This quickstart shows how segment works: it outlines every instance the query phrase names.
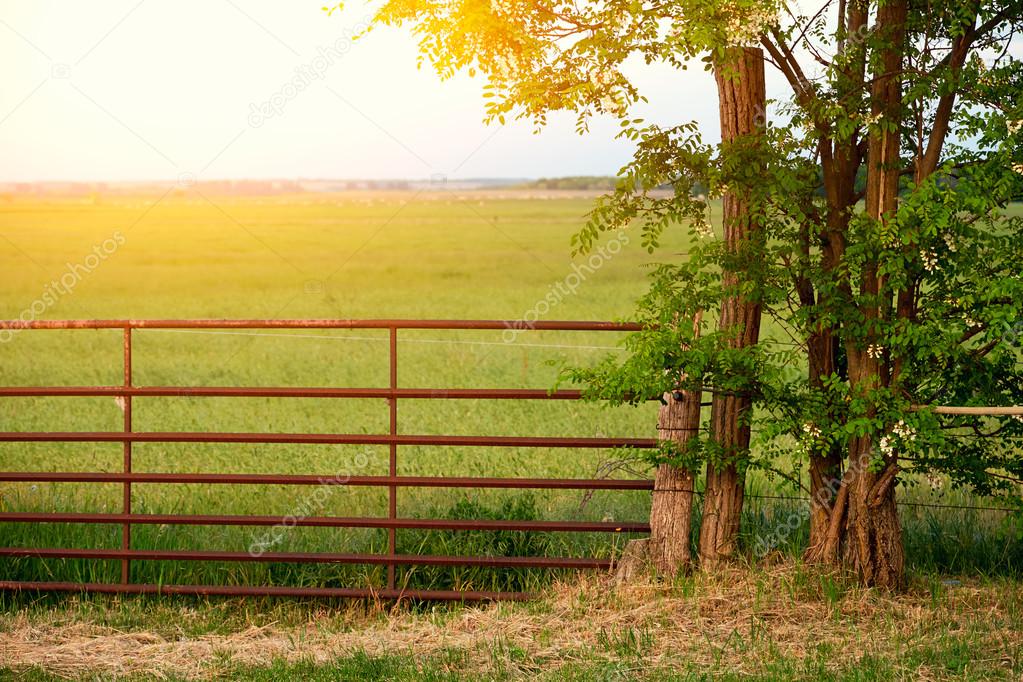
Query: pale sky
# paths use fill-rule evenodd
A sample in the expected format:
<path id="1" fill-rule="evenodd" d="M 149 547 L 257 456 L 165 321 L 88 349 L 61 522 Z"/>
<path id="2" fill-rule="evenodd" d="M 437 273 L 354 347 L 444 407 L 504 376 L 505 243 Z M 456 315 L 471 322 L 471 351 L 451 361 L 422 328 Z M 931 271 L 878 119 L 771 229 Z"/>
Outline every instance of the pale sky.
<path id="1" fill-rule="evenodd" d="M 613 139 L 617 128 L 611 120 L 595 121 L 588 136 L 577 136 L 571 115 L 557 116 L 539 136 L 528 123 L 485 127 L 481 82 L 464 75 L 442 83 L 430 68 L 417 69 L 415 42 L 404 29 L 378 29 L 327 64 L 321 56 L 368 14 L 358 2 L 329 18 L 321 9 L 325 0 L 103 0 L 96 2 L 0 0 L 0 61 L 5 65 L 0 100 L 0 181 L 69 180 L 167 180 L 189 173 L 200 178 L 333 178 L 524 177 L 613 174 L 632 154 L 630 145 Z M 710 140 L 717 136 L 716 98 L 712 78 L 697 65 L 685 73 L 639 63 L 631 71 L 651 103 L 639 112 L 650 121 L 670 124 L 698 120 Z M 275 98 L 279 111 L 261 121 L 251 113 L 253 106 Z M 310 85 L 301 91 L 285 93 L 285 86 L 302 71 Z M 309 75 L 319 68 L 321 79 Z"/>

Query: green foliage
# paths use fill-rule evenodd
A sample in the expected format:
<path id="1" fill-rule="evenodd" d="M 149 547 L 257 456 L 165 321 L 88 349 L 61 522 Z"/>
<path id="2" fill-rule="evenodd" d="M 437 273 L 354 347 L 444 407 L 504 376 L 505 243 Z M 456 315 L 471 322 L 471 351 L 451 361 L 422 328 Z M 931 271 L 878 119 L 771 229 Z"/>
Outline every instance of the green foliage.
<path id="1" fill-rule="evenodd" d="M 626 0 L 597 1 L 544 0 L 538 3 L 519 0 L 463 0 L 453 3 L 436 0 L 388 0 L 378 12 L 377 22 L 397 26 L 408 25 L 419 42 L 421 61 L 429 61 L 443 77 L 461 70 L 486 76 L 487 119 L 503 122 L 509 114 L 544 124 L 550 111 L 576 112 L 579 131 L 586 130 L 588 119 L 595 114 L 610 114 L 628 123 L 630 106 L 644 99 L 636 86 L 621 70 L 626 61 L 637 56 L 648 63 L 663 62 L 684 70 L 688 61 L 718 51 L 731 44 L 755 42 L 759 32 L 775 23 L 781 3 L 758 0 L 688 0 L 679 3 L 644 4 Z"/>
<path id="2" fill-rule="evenodd" d="M 849 96 L 843 64 L 859 56 L 870 60 L 889 43 L 875 30 L 847 47 L 810 98 L 798 91 L 784 110 L 790 117 L 767 126 L 762 148 L 702 145 L 695 126 L 629 132 L 639 148 L 615 193 L 600 203 L 574 245 L 584 251 L 601 231 L 637 224 L 650 251 L 668 227 L 700 224 L 705 204 L 690 188 L 701 181 L 713 194 L 728 186 L 750 202 L 750 216 L 761 225 L 764 242 L 730 258 L 713 242 L 691 250 L 685 263 L 655 268 L 650 295 L 640 302 L 637 319 L 653 327 L 630 340 L 631 357 L 618 363 L 610 358 L 593 370 L 571 373 L 572 378 L 589 382 L 593 396 L 618 403 L 620 393 L 656 394 L 680 374 L 720 389 L 724 373 L 735 372 L 732 390 L 750 390 L 762 406 L 758 432 L 768 461 L 796 437 L 801 454 L 811 455 L 845 447 L 851 437 L 871 436 L 879 449 L 877 464 L 894 457 L 902 469 L 952 481 L 985 494 L 1018 495 L 1022 472 L 1023 424 L 1011 418 L 941 417 L 915 405 L 1021 405 L 1023 376 L 1019 345 L 1011 337 L 1023 319 L 1023 224 L 1003 208 L 1023 191 L 1021 128 L 1021 62 L 1008 57 L 968 60 L 957 73 L 935 58 L 934 41 L 953 41 L 963 34 L 957 16 L 970 8 L 958 4 L 958 14 L 939 10 L 940 22 L 912 22 L 913 37 L 906 48 L 906 63 L 929 65 L 932 70 L 906 80 L 904 136 L 919 140 L 926 125 L 933 125 L 940 96 L 957 93 L 942 161 L 932 174 L 902 184 L 898 210 L 881 221 L 869 218 L 862 204 L 845 205 L 841 233 L 827 222 L 835 204 L 825 190 L 815 154 L 824 135 L 831 142 L 862 138 L 893 123 L 871 119 L 868 90 Z M 824 379 L 818 389 L 792 374 L 799 361 L 797 354 L 750 349 L 745 360 L 730 356 L 721 336 L 694 337 L 673 330 L 699 310 L 710 310 L 727 293 L 718 276 L 725 265 L 746 271 L 743 293 L 758 300 L 799 344 L 820 329 L 831 329 L 839 338 L 839 372 Z M 846 375 L 847 352 L 855 350 L 881 360 L 879 383 L 857 391 Z M 843 240 L 839 262 L 825 263 L 828 238 Z M 921 163 L 923 145 L 906 144 L 905 167 Z M 649 189 L 671 181 L 674 195 L 651 197 Z M 1005 15 L 995 34 L 1020 20 Z M 910 315 L 899 309 L 900 295 L 910 301 Z"/>
<path id="3" fill-rule="evenodd" d="M 587 397 L 613 404 L 634 403 L 686 388 L 753 394 L 758 403 L 757 425 L 765 466 L 795 439 L 800 458 L 844 448 L 852 438 L 869 437 L 876 447 L 875 464 L 935 476 L 987 493 L 1017 494 L 1023 471 L 1019 456 L 1023 429 L 1017 420 L 946 417 L 918 405 L 1020 405 L 1023 380 L 1018 343 L 1007 340 L 1023 322 L 1023 223 L 1003 210 L 1023 189 L 1023 65 L 1010 46 L 1023 21 L 1018 0 L 979 3 L 959 0 L 938 6 L 910 1 L 904 42 L 876 17 L 879 3 L 845 3 L 847 15 L 835 22 L 835 13 L 743 0 L 687 0 L 676 4 L 494 0 L 435 1 L 389 0 L 377 16 L 381 24 L 409 24 L 420 42 L 421 55 L 446 76 L 459 69 L 485 74 L 488 118 L 523 117 L 542 125 L 551 111 L 575 111 L 581 132 L 593 114 L 610 114 L 620 120 L 620 136 L 635 144 L 635 156 L 571 242 L 574 253 L 587 253 L 605 233 L 636 229 L 642 249 L 658 252 L 670 230 L 687 230 L 693 243 L 687 254 L 669 254 L 651 269 L 650 287 L 632 317 L 645 328 L 626 340 L 627 357 L 611 356 L 593 366 L 565 370 L 562 379 L 585 384 Z M 730 47 L 760 44 L 792 89 L 758 117 L 759 131 L 729 144 L 708 144 L 695 123 L 651 126 L 629 112 L 644 96 L 621 70 L 630 57 L 684 68 L 695 59 L 710 69 Z M 722 302 L 737 295 L 758 303 L 779 331 L 753 348 L 732 349 L 730 330 L 716 330 Z M 899 167 L 882 170 L 900 176 L 898 209 L 877 218 L 864 205 L 864 180 L 879 179 L 882 169 L 867 167 L 869 152 L 892 139 L 901 139 Z M 713 198 L 726 194 L 741 200 L 756 237 L 731 252 L 714 235 L 710 213 Z M 835 336 L 835 369 L 829 376 L 808 377 L 805 352 L 811 339 L 822 332 Z M 897 79 L 903 97 L 895 112 L 875 99 L 874 81 L 885 76 Z M 715 456 L 705 440 L 678 454 L 661 449 L 652 459 L 693 462 Z M 887 75 L 883 59 L 894 50 L 900 54 L 904 72 Z"/>
<path id="4" fill-rule="evenodd" d="M 880 460 L 896 461 L 904 469 L 948 475 L 954 485 L 968 485 L 982 492 L 1013 492 L 1023 473 L 1018 459 L 1022 424 L 1007 418 L 980 425 L 973 419 L 939 417 L 914 405 L 1019 405 L 1023 385 L 1019 349 L 1002 338 L 1023 319 L 1023 224 L 1001 210 L 1023 191 L 1020 127 L 1023 111 L 1020 62 L 1007 51 L 991 56 L 980 48 L 1006 44 L 1021 19 L 1012 2 L 910 7 L 906 43 L 895 45 L 888 27 L 848 21 L 831 30 L 826 11 L 780 19 L 773 7 L 740 2 L 684 2 L 670 7 L 598 2 L 523 7 L 513 2 L 442 4 L 391 0 L 380 16 L 386 22 L 414 21 L 422 50 L 446 74 L 459 67 L 478 67 L 489 76 L 489 116 L 501 120 L 511 110 L 542 124 L 548 110 L 576 110 L 582 130 L 591 112 L 611 112 L 621 120 L 621 136 L 635 142 L 635 156 L 571 244 L 577 253 L 586 253 L 604 232 L 637 228 L 643 249 L 656 252 L 666 231 L 681 226 L 696 240 L 689 253 L 652 269 L 650 292 L 639 301 L 634 319 L 645 327 L 626 340 L 627 357 L 566 371 L 563 378 L 587 385 L 586 396 L 613 404 L 636 403 L 679 389 L 750 393 L 759 401 L 764 452 L 776 454 L 779 439 L 796 439 L 806 456 L 842 447 L 853 437 L 870 437 L 880 446 Z M 761 41 L 794 87 L 792 96 L 756 135 L 730 144 L 706 144 L 694 123 L 663 129 L 628 117 L 628 106 L 642 97 L 617 69 L 630 54 L 678 65 L 699 56 L 709 64 L 728 46 Z M 780 350 L 775 337 L 752 349 L 730 349 L 729 330 L 712 331 L 712 317 L 726 298 L 738 293 L 759 304 L 800 348 L 817 330 L 830 329 L 839 343 L 839 372 L 807 384 L 799 352 Z M 849 178 L 861 185 L 867 140 L 886 131 L 902 134 L 906 173 L 897 211 L 879 221 L 865 213 L 858 187 L 843 200 L 828 185 L 839 176 L 822 155 L 844 147 L 859 155 Z M 728 191 L 744 200 L 759 233 L 737 253 L 727 253 L 710 229 L 708 197 Z M 881 116 L 864 79 L 881 69 L 882 54 L 896 48 L 907 66 L 901 112 Z M 807 46 L 811 40 L 831 50 L 812 79 L 802 75 L 788 44 Z M 845 374 L 851 353 L 879 360 L 879 374 L 863 384 Z M 924 172 L 925 155 L 934 143 L 945 146 L 938 165 Z M 742 269 L 741 282 L 726 281 L 721 272 Z M 700 444 L 674 457 L 692 463 Z M 941 109 L 954 94 L 945 132 Z M 961 59 L 950 53 L 959 44 L 972 54 Z M 662 449 L 654 460 L 673 456 Z"/>

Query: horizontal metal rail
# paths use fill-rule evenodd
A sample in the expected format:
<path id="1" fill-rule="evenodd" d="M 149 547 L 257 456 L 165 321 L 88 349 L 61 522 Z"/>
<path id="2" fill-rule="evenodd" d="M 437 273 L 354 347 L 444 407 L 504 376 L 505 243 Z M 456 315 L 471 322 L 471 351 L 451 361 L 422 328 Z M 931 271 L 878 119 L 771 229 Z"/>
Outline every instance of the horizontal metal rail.
<path id="1" fill-rule="evenodd" d="M 243 320 L 225 319 L 178 319 L 138 320 L 0 320 L 0 329 L 40 330 L 73 329 L 346 329 L 495 330 L 550 331 L 639 331 L 644 328 L 641 324 L 603 321 L 559 321 L 479 320 L 351 319 L 247 319 Z"/>
<path id="2" fill-rule="evenodd" d="M 182 484 L 234 484 L 301 485 L 384 486 L 411 487 L 515 489 L 602 490 L 653 490 L 654 481 L 647 479 L 560 479 L 526 478 L 372 476 L 296 475 L 246 474 L 142 473 L 68 472 L 0 472 L 0 482 L 123 483 Z"/>
<path id="3" fill-rule="evenodd" d="M 621 534 L 650 532 L 648 522 L 403 518 L 398 515 L 397 490 L 408 488 L 652 491 L 654 481 L 630 479 L 572 479 L 423 476 L 403 476 L 398 473 L 398 447 L 415 446 L 547 448 L 654 448 L 655 438 L 613 437 L 568 437 L 399 434 L 397 405 L 399 400 L 581 400 L 585 394 L 574 389 L 400 387 L 398 380 L 398 330 L 475 330 L 636 332 L 642 325 L 601 321 L 421 320 L 394 319 L 236 320 L 168 319 L 160 320 L 126 320 L 0 321 L 3 330 L 122 330 L 124 357 L 124 385 L 74 386 L 0 386 L 0 398 L 47 398 L 116 397 L 124 409 L 123 431 L 76 431 L 0 432 L 0 443 L 120 443 L 124 450 L 122 471 L 0 471 L 0 482 L 118 484 L 124 489 L 120 513 L 92 513 L 25 511 L 0 513 L 0 523 L 59 523 L 121 526 L 120 548 L 0 547 L 0 557 L 121 562 L 121 581 L 113 584 L 0 580 L 0 590 L 43 590 L 130 594 L 160 594 L 448 600 L 528 599 L 531 595 L 520 592 L 400 589 L 396 566 L 418 566 L 565 569 L 609 569 L 611 559 L 588 557 L 463 556 L 415 555 L 397 553 L 397 530 L 480 532 L 494 531 Z M 220 386 L 139 386 L 133 381 L 132 360 L 133 330 L 297 329 L 378 329 L 389 347 L 389 383 L 384 387 Z M 132 401 L 156 397 L 181 398 L 382 399 L 389 405 L 389 430 L 383 434 L 327 433 L 138 432 L 133 429 Z M 132 510 L 132 486 L 146 484 L 349 486 L 378 487 L 388 490 L 388 515 L 379 517 L 176 514 L 138 513 Z M 135 443 L 340 444 L 389 447 L 388 475 L 276 474 L 133 471 L 132 454 Z M 160 550 L 132 547 L 131 527 L 152 524 L 195 526 L 266 526 L 381 529 L 387 532 L 387 553 L 242 552 L 211 550 Z M 203 561 L 365 564 L 387 567 L 387 588 L 352 587 L 336 588 L 253 585 L 157 585 L 132 581 L 131 561 Z"/>
<path id="4" fill-rule="evenodd" d="M 354 398 L 377 399 L 381 398 L 432 399 L 578 400 L 583 396 L 580 390 L 505 389 L 355 388 L 300 388 L 278 387 L 130 387 L 108 386 L 84 387 L 0 387 L 0 397 L 247 397 L 326 398 Z"/>
<path id="5" fill-rule="evenodd" d="M 525 601 L 534 598 L 535 594 L 522 592 L 470 591 L 407 589 L 389 588 L 331 588 L 268 586 L 202 585 L 177 585 L 55 582 L 0 581 L 0 590 L 15 591 L 52 591 L 118 594 L 142 594 L 167 595 L 245 597 L 328 598 L 343 598 L 397 600 L 405 599 L 431 601 L 458 601 L 471 602 L 500 600 Z"/>
<path id="6" fill-rule="evenodd" d="M 165 525 L 254 526 L 279 526 L 397 529 L 480 531 L 598 532 L 619 533 L 641 533 L 650 531 L 649 523 L 628 522 L 628 523 L 581 521 L 472 520 L 372 517 L 311 517 L 228 515 L 141 514 L 107 513 L 4 512 L 0 516 L 0 522 L 34 523 L 131 524 Z"/>
<path id="7" fill-rule="evenodd" d="M 656 448 L 656 439 L 621 438 L 574 438 L 507 436 L 451 436 L 429 435 L 349 434 L 285 433 L 157 432 L 0 432 L 0 442 L 85 442 L 138 443 L 142 442 L 175 443 L 319 444 L 402 445 L 526 447 L 579 448 Z"/>
<path id="8" fill-rule="evenodd" d="M 0 548 L 0 556 L 27 558 L 40 558 L 163 561 L 211 561 L 279 563 L 323 563 L 391 565 L 453 566 L 524 568 L 579 569 L 609 569 L 612 563 L 610 559 L 575 557 L 521 557 L 485 556 L 409 555 L 322 553 L 270 552 L 259 553 L 191 550 L 180 551 L 59 548 Z"/>

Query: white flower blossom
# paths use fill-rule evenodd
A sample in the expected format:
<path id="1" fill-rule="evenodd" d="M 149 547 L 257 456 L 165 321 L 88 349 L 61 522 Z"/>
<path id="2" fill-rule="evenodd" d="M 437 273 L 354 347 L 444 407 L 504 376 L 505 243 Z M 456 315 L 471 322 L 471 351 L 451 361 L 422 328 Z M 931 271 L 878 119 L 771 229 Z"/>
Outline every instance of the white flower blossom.
<path id="1" fill-rule="evenodd" d="M 916 440 L 916 430 L 912 427 L 906 424 L 903 420 L 899 420 L 893 427 L 893 432 L 902 438 L 912 441 Z"/>
<path id="2" fill-rule="evenodd" d="M 702 219 L 693 223 L 693 227 L 698 237 L 706 239 L 712 238 L 715 236 L 712 225 L 706 219 Z"/>
<path id="3" fill-rule="evenodd" d="M 870 344 L 867 349 L 867 355 L 872 358 L 876 359 L 880 359 L 883 355 L 884 351 L 884 347 L 878 344 Z"/>
<path id="4" fill-rule="evenodd" d="M 1009 135 L 1014 135 L 1022 129 L 1023 129 L 1023 120 L 1011 120 L 1007 122 L 1007 127 Z"/>
<path id="5" fill-rule="evenodd" d="M 1023 175 L 1023 163 L 1015 163 L 1017 164 L 1013 164 L 1012 169 L 1017 173 Z"/>
<path id="6" fill-rule="evenodd" d="M 920 253 L 924 268 L 929 272 L 933 272 L 938 269 L 937 262 L 937 255 L 932 250 L 921 250 Z"/>
<path id="7" fill-rule="evenodd" d="M 864 120 L 864 125 L 869 128 L 877 125 L 880 121 L 882 117 L 881 113 L 871 115 L 867 116 Z"/>
<path id="8" fill-rule="evenodd" d="M 624 103 L 609 95 L 601 98 L 600 101 L 600 107 L 606 112 L 621 116 L 625 115 L 626 109 Z"/>
<path id="9" fill-rule="evenodd" d="M 949 251 L 953 253 L 957 252 L 957 245 L 954 236 L 951 234 L 944 234 L 944 240 L 946 244 Z"/>
<path id="10" fill-rule="evenodd" d="M 878 448 L 884 457 L 890 457 L 894 455 L 896 449 L 896 445 L 900 445 L 904 446 L 916 440 L 917 432 L 915 428 L 905 423 L 904 420 L 900 420 L 892 426 L 892 432 L 881 437 L 878 442 Z"/>
<path id="11" fill-rule="evenodd" d="M 797 439 L 797 448 L 800 453 L 807 454 L 811 453 L 815 450 L 818 443 L 822 436 L 822 432 L 819 426 L 812 423 L 806 423 L 802 425 L 802 430 L 804 437 Z"/>
<path id="12" fill-rule="evenodd" d="M 728 10 L 727 24 L 728 42 L 734 46 L 750 46 L 758 43 L 761 35 L 771 27 L 777 24 L 777 13 L 771 3 L 764 3 L 757 7 L 741 11 L 733 7 Z"/>

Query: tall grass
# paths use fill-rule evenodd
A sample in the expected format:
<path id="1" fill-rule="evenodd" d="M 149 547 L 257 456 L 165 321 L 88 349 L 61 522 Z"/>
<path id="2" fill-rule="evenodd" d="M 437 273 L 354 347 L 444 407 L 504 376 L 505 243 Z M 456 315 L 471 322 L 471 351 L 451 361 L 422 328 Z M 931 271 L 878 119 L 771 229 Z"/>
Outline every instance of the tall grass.
<path id="1" fill-rule="evenodd" d="M 527 200 L 437 194 L 215 199 L 224 212 L 187 195 L 164 198 L 125 198 L 89 207 L 73 200 L 17 201 L 0 207 L 9 243 L 0 242 L 5 285 L 0 291 L 0 318 L 15 318 L 38 298 L 47 283 L 117 229 L 125 230 L 126 244 L 43 315 L 50 318 L 197 317 L 382 317 L 521 318 L 573 271 L 567 242 L 591 204 L 585 199 Z M 134 358 L 136 385 L 387 386 L 387 333 L 337 331 L 198 333 L 151 330 L 135 333 Z M 399 385 L 409 387 L 551 387 L 560 363 L 587 364 L 605 355 L 620 334 L 528 332 L 508 343 L 496 332 L 402 331 L 399 338 Z M 402 400 L 399 404 L 399 431 L 406 434 L 651 436 L 657 405 L 607 410 L 594 405 L 557 401 Z M 387 432 L 387 406 L 380 400 L 146 398 L 134 400 L 134 428 L 139 431 Z M 136 444 L 135 471 L 314 474 L 387 474 L 387 449 L 328 445 Z M 400 489 L 399 517 L 643 521 L 650 506 L 646 493 Z M 133 510 L 140 513 L 386 516 L 386 490 L 337 487 L 311 505 L 315 489 L 302 486 L 139 485 L 133 489 Z M 994 514 L 905 508 L 903 514 L 909 560 L 921 570 L 1015 574 L 1022 552 L 1016 527 L 999 524 Z M 21 332 L 0 348 L 0 383 L 7 385 L 107 385 L 121 382 L 121 339 L 118 331 Z M 594 476 L 614 454 L 595 451 L 511 448 L 400 447 L 399 475 L 586 477 Z M 383 567 L 337 564 L 136 562 L 131 567 L 136 582 L 382 586 L 387 573 Z M 398 552 L 420 554 L 614 556 L 629 538 L 609 534 L 397 531 Z M 613 319 L 626 316 L 645 286 L 642 265 L 652 258 L 637 248 L 627 248 L 552 306 L 546 319 Z M 110 398 L 14 398 L 0 400 L 0 430 L 120 430 L 122 411 Z M 0 470 L 120 471 L 122 450 L 118 444 L 0 444 Z M 0 510 L 120 512 L 120 485 L 0 484 Z M 548 582 L 557 571 L 422 567 L 400 567 L 398 581 L 411 587 L 528 590 Z M 133 529 L 134 548 L 247 550 L 263 529 L 148 525 Z M 0 523 L 0 546 L 117 548 L 119 526 Z M 108 582 L 119 579 L 119 562 L 17 559 L 0 562 L 0 579 Z M 295 528 L 267 551 L 380 552 L 386 548 L 386 530 Z M 744 540 L 749 548 L 800 510 L 793 503 L 751 499 L 744 520 Z M 806 541 L 805 518 L 782 535 L 777 550 L 797 555 Z M 664 254 L 684 251 L 687 240 L 680 230 L 667 235 Z"/>

